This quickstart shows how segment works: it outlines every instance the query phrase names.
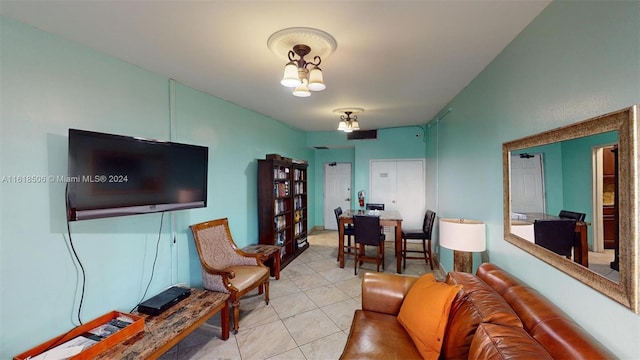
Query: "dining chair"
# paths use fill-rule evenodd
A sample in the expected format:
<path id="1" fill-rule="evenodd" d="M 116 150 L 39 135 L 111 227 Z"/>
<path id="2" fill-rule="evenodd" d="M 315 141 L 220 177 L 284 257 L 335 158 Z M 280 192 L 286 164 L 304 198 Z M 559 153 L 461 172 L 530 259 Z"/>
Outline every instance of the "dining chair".
<path id="1" fill-rule="evenodd" d="M 385 209 L 385 205 L 382 203 L 366 203 L 365 208 L 367 210 L 379 210 L 384 211 Z"/>
<path id="2" fill-rule="evenodd" d="M 584 222 L 586 215 L 585 213 L 582 213 L 565 210 L 561 210 L 559 213 L 558 217 L 563 218 L 574 219 L 578 222 Z"/>
<path id="3" fill-rule="evenodd" d="M 402 230 L 402 247 L 401 252 L 403 259 L 403 268 L 406 269 L 406 259 L 423 259 L 429 263 L 431 270 L 433 270 L 433 264 L 431 248 L 431 241 L 433 228 L 436 214 L 431 210 L 427 210 L 424 217 L 422 227 L 421 229 L 410 230 Z M 418 250 L 408 249 L 408 244 L 412 240 L 422 240 L 422 250 Z M 420 256 L 409 256 L 408 253 L 418 253 L 423 254 Z"/>
<path id="4" fill-rule="evenodd" d="M 344 246 L 343 253 L 345 255 L 349 254 L 350 255 L 355 255 L 355 251 L 356 247 L 351 245 L 351 237 L 355 235 L 354 228 L 353 224 L 347 224 L 344 228 L 344 234 L 347 238 L 347 242 Z M 343 212 L 341 207 L 337 207 L 334 211 L 338 228 L 339 230 L 340 224 L 339 219 Z M 339 253 L 337 259 L 339 262 Z M 352 250 L 354 251 L 352 254 Z"/>
<path id="5" fill-rule="evenodd" d="M 260 295 L 264 292 L 266 305 L 269 305 L 269 268 L 263 265 L 261 259 L 262 255 L 245 253 L 237 247 L 231 236 L 227 217 L 202 223 L 190 225 L 202 267 L 203 287 L 208 290 L 216 291 L 230 294 L 229 300 L 232 304 L 234 325 L 234 333 L 238 334 L 239 322 L 239 299 L 251 291 L 257 288 Z"/>
<path id="6" fill-rule="evenodd" d="M 571 259 L 575 237 L 576 219 L 554 219 L 552 220 L 536 220 L 534 223 L 534 242 L 539 245 L 558 254 Z"/>
<path id="7" fill-rule="evenodd" d="M 384 249 L 385 235 L 380 232 L 380 220 L 379 216 L 354 215 L 355 242 L 356 250 L 355 249 L 354 271 L 354 275 L 357 275 L 358 266 L 365 262 L 376 263 L 376 269 L 379 273 L 381 263 L 384 270 Z M 366 255 L 366 246 L 376 246 L 376 253 L 375 257 Z"/>

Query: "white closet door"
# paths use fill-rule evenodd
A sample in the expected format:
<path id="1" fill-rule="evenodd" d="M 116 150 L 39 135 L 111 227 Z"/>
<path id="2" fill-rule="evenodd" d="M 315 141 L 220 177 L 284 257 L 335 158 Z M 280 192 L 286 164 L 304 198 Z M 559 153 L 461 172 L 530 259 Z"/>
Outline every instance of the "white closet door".
<path id="1" fill-rule="evenodd" d="M 381 203 L 385 203 L 385 210 L 396 210 L 400 212 L 403 218 L 402 228 L 410 228 L 414 229 L 421 228 L 426 209 L 425 188 L 425 163 L 424 159 L 409 159 L 407 160 L 372 160 L 370 164 L 370 198 L 366 202 Z"/>

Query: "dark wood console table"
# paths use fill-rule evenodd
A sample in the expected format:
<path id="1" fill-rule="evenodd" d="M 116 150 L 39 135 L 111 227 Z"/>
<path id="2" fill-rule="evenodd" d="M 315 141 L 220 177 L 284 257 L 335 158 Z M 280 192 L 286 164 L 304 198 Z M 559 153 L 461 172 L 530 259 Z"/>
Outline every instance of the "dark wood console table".
<path id="1" fill-rule="evenodd" d="M 136 335 L 100 354 L 94 359 L 155 359 L 167 351 L 200 326 L 215 314 L 221 312 L 222 339 L 227 340 L 229 336 L 229 319 L 228 294 L 193 288 L 190 296 L 175 305 L 158 316 L 151 316 L 134 312 L 134 314 L 145 318 L 144 330 Z"/>

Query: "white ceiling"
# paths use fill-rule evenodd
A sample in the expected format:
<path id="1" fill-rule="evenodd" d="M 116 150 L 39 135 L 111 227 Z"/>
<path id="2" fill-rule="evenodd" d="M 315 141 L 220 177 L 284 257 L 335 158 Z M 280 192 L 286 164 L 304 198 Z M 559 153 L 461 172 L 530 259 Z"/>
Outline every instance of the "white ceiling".
<path id="1" fill-rule="evenodd" d="M 361 107 L 366 111 L 359 115 L 361 129 L 369 129 L 424 124 L 431 119 L 476 76 L 549 4 L 550 0 L 386 1 L 150 1 L 10 1 L 0 0 L 0 14 L 16 19 L 48 32 L 67 38 L 256 112 L 284 122 L 304 131 L 336 130 L 338 118 L 331 110 L 343 107 Z M 321 62 L 327 89 L 308 98 L 295 98 L 288 89 L 279 84 L 285 62 L 267 49 L 267 38 L 276 31 L 293 26 L 313 27 L 330 33 L 337 41 L 337 50 Z"/>

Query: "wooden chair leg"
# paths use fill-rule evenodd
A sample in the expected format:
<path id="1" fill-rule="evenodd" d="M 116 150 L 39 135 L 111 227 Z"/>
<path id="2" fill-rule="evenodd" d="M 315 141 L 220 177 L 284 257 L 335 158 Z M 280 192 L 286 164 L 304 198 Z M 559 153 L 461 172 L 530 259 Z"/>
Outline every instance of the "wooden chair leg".
<path id="1" fill-rule="evenodd" d="M 433 270 L 433 264 L 431 248 L 431 239 L 428 240 L 428 244 L 429 262 L 431 270 Z"/>
<path id="2" fill-rule="evenodd" d="M 264 286 L 265 292 L 264 290 L 265 298 L 265 302 L 267 306 L 269 303 L 269 285 L 270 279 L 269 281 L 268 277 L 264 284 Z"/>
<path id="3" fill-rule="evenodd" d="M 240 317 L 239 310 L 239 300 L 235 299 L 233 301 L 232 299 L 233 314 L 233 318 L 234 326 L 233 328 L 234 334 L 238 334 L 239 324 L 239 315 Z"/>
<path id="4" fill-rule="evenodd" d="M 376 248 L 376 271 L 379 272 L 380 270 L 380 246 L 379 244 Z"/>
<path id="5" fill-rule="evenodd" d="M 383 241 L 381 245 L 382 249 L 382 265 L 383 271 L 385 268 L 385 242 Z"/>
<path id="6" fill-rule="evenodd" d="M 258 289 L 258 293 L 259 295 L 263 294 L 264 291 L 262 283 L 261 285 L 259 285 Z"/>
<path id="7" fill-rule="evenodd" d="M 354 275 L 357 275 L 357 269 L 359 260 L 358 243 L 355 244 L 354 255 Z"/>
<path id="8" fill-rule="evenodd" d="M 425 262 L 426 263 L 428 263 L 428 260 L 426 246 L 426 239 L 423 238 L 422 240 L 423 254 Z"/>
<path id="9" fill-rule="evenodd" d="M 402 238 L 402 247 L 401 254 L 403 258 L 403 269 L 406 269 L 407 245 L 407 240 L 404 238 Z"/>

